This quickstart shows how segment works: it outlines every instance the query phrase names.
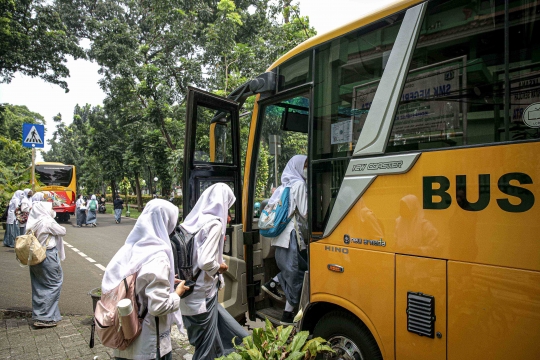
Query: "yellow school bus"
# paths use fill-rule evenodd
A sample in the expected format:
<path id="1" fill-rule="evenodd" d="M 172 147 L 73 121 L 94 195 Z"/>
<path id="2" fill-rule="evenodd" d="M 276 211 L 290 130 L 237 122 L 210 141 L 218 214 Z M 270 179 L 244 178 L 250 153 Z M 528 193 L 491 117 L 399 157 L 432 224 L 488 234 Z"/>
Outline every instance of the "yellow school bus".
<path id="1" fill-rule="evenodd" d="M 184 212 L 188 213 L 202 190 L 216 181 L 228 183 L 237 196 L 224 250 L 229 267 L 219 301 L 239 320 L 245 314 L 278 322 L 284 305 L 262 293 L 261 286 L 278 272 L 270 242 L 258 234 L 255 204 L 267 199 L 287 160 L 296 153 L 308 155 L 309 226 L 308 247 L 309 268 L 305 276 L 296 327 L 327 338 L 336 352 L 331 359 L 540 359 L 540 106 L 540 0 L 429 0 L 401 0 L 326 34 L 311 38 L 276 61 L 266 72 L 233 92 L 227 99 L 193 88 L 189 89 L 185 149 Z M 239 109 L 248 96 L 256 96 L 247 140 L 240 136 Z M 282 146 L 271 146 L 272 135 L 278 135 Z M 348 11 L 362 10 L 360 2 Z"/>

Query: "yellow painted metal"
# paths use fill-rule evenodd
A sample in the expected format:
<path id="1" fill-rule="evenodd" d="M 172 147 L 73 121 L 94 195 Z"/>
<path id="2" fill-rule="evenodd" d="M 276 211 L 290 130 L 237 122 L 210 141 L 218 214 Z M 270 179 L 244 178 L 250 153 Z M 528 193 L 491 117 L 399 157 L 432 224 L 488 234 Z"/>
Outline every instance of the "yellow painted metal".
<path id="1" fill-rule="evenodd" d="M 540 168 L 537 155 L 540 151 L 540 142 L 527 143 L 427 152 L 422 154 L 412 169 L 407 174 L 379 176 L 336 228 L 327 241 L 332 244 L 342 245 L 344 233 L 353 238 L 384 240 L 386 247 L 352 243 L 352 247 L 476 263 L 540 271 L 540 174 Z M 502 176 L 509 173 L 524 173 L 531 177 L 533 184 L 519 184 L 514 180 L 512 184 L 531 191 L 536 197 L 534 206 L 526 212 L 514 213 L 502 210 L 497 200 L 508 199 L 515 205 L 520 203 L 519 199 L 501 192 L 497 183 Z M 450 206 L 443 210 L 423 210 L 423 180 L 424 176 L 443 176 L 451 182 L 448 192 L 452 199 Z M 483 211 L 464 211 L 458 204 L 456 198 L 456 175 L 467 175 L 467 198 L 472 204 L 479 199 L 479 174 L 490 174 L 490 202 Z"/>
<path id="2" fill-rule="evenodd" d="M 335 304 L 352 312 L 367 326 L 374 336 L 385 359 L 394 359 L 394 255 L 380 252 L 350 248 L 342 245 L 334 247 L 327 244 L 323 241 L 312 243 L 310 249 L 310 277 L 311 303 L 326 302 Z M 328 263 L 344 267 L 343 273 L 339 273 L 328 270 Z"/>
<path id="3" fill-rule="evenodd" d="M 395 292 L 396 300 L 396 340 L 396 359 L 429 360 L 446 359 L 446 261 L 412 256 L 396 255 L 396 288 Z M 421 292 L 435 297 L 435 331 L 441 333 L 442 337 L 432 338 L 418 335 L 407 330 L 407 295 L 408 291 Z"/>
<path id="4" fill-rule="evenodd" d="M 540 273 L 530 271 L 448 261 L 448 360 L 479 359 L 501 360 L 506 359 L 535 360 L 540 358 Z"/>
<path id="5" fill-rule="evenodd" d="M 267 71 L 269 71 L 273 69 L 289 59 L 311 48 L 345 34 L 395 13 L 413 6 L 419 3 L 423 2 L 423 0 L 398 0 L 382 8 L 364 16 L 358 19 L 329 32 L 315 36 L 303 42 L 285 54 L 270 66 Z M 351 7 L 350 11 L 355 11 L 355 9 Z M 359 2 L 358 7 L 363 6 Z"/>
<path id="6" fill-rule="evenodd" d="M 209 141 L 210 141 L 209 149 L 210 153 L 210 162 L 215 162 L 216 150 L 215 135 L 215 131 L 217 123 L 211 123 L 210 126 L 209 133 L 210 137 Z"/>
<path id="7" fill-rule="evenodd" d="M 243 198 L 242 209 L 243 219 L 242 221 L 244 229 L 247 229 L 247 223 L 253 221 L 253 212 L 248 203 L 248 197 L 250 189 L 254 190 L 255 184 L 250 182 L 251 163 L 253 156 L 253 148 L 255 145 L 255 130 L 257 126 L 259 108 L 258 101 L 261 95 L 257 95 L 255 100 L 250 127 L 245 163 L 244 172 L 243 187 L 242 200 Z"/>

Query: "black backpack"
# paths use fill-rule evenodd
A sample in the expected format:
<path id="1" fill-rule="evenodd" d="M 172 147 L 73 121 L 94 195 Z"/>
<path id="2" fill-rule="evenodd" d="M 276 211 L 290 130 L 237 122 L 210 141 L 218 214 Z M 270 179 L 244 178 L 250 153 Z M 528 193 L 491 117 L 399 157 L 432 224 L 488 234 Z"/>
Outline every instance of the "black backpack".
<path id="1" fill-rule="evenodd" d="M 193 292 L 197 279 L 201 272 L 200 268 L 195 275 L 193 272 L 193 247 L 195 235 L 188 234 L 187 239 L 183 230 L 177 227 L 170 238 L 174 261 L 174 270 L 180 280 L 185 280 L 185 286 L 188 286 L 190 289 L 184 292 L 181 298 L 185 298 Z"/>

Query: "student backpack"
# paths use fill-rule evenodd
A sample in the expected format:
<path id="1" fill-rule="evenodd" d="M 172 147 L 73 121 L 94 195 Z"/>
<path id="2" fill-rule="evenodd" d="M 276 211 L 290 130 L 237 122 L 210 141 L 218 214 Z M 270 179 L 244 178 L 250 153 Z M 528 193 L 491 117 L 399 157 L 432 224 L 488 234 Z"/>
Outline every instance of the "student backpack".
<path id="1" fill-rule="evenodd" d="M 193 250 L 195 234 L 190 234 L 186 235 L 179 225 L 170 238 L 173 255 L 175 271 L 179 279 L 185 281 L 185 286 L 189 286 L 189 290 L 185 291 L 181 298 L 185 298 L 193 292 L 197 279 L 201 272 L 201 268 L 194 275 L 193 270 Z"/>
<path id="2" fill-rule="evenodd" d="M 289 208 L 290 187 L 285 187 L 278 202 L 266 205 L 261 214 L 258 223 L 259 231 L 262 236 L 273 238 L 280 235 L 286 227 L 292 218 L 288 216 Z"/>
<path id="3" fill-rule="evenodd" d="M 97 207 L 96 204 L 96 200 L 91 200 L 89 206 L 89 210 L 94 211 L 95 211 Z"/>
<path id="4" fill-rule="evenodd" d="M 124 350 L 140 335 L 142 328 L 142 323 L 148 312 L 146 307 L 139 317 L 139 307 L 135 290 L 136 284 L 137 272 L 123 279 L 120 284 L 110 291 L 101 295 L 101 299 L 97 302 L 91 328 L 90 348 L 94 348 L 94 331 L 96 331 L 101 342 L 105 346 L 115 349 Z M 124 335 L 117 305 L 121 299 L 130 299 L 132 304 L 132 310 L 129 321 L 134 334 L 131 338 L 127 339 Z M 160 359 L 159 317 L 155 316 L 156 330 L 156 360 Z"/>

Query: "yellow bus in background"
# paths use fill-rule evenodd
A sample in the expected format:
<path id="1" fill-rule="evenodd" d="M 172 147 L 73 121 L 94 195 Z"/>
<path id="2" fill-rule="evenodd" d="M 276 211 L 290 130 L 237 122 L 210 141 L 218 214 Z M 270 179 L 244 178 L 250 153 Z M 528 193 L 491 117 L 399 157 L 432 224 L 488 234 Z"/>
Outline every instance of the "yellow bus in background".
<path id="1" fill-rule="evenodd" d="M 57 215 L 57 219 L 64 222 L 69 220 L 71 215 L 75 215 L 76 205 L 76 169 L 74 165 L 67 165 L 57 162 L 38 162 L 35 167 L 35 171 L 38 185 L 36 190 L 44 193 L 45 201 L 53 202 L 53 209 Z"/>
<path id="2" fill-rule="evenodd" d="M 315 36 L 286 54 L 260 76 L 234 91 L 227 99 L 191 87 L 188 94 L 185 153 L 184 214 L 188 213 L 203 190 L 214 182 L 225 182 L 233 188 L 237 198 L 224 250 L 229 267 L 219 301 L 239 320 L 247 310 L 250 318 L 267 318 L 277 323 L 284 307 L 261 291 L 261 286 L 278 272 L 270 241 L 259 235 L 253 205 L 270 196 L 271 185 L 279 185 L 271 165 L 276 155 L 279 174 L 290 156 L 301 152 L 308 156 L 309 221 L 309 269 L 305 277 L 298 328 L 328 339 L 336 353 L 334 359 L 540 359 L 540 116 L 540 1 L 532 0 L 400 0 L 387 7 L 326 34 Z M 247 142 L 240 137 L 239 109 L 248 96 L 256 96 Z M 270 139 L 274 134 L 281 138 L 281 154 L 269 155 Z M 362 10 L 360 1 L 348 11 Z"/>

